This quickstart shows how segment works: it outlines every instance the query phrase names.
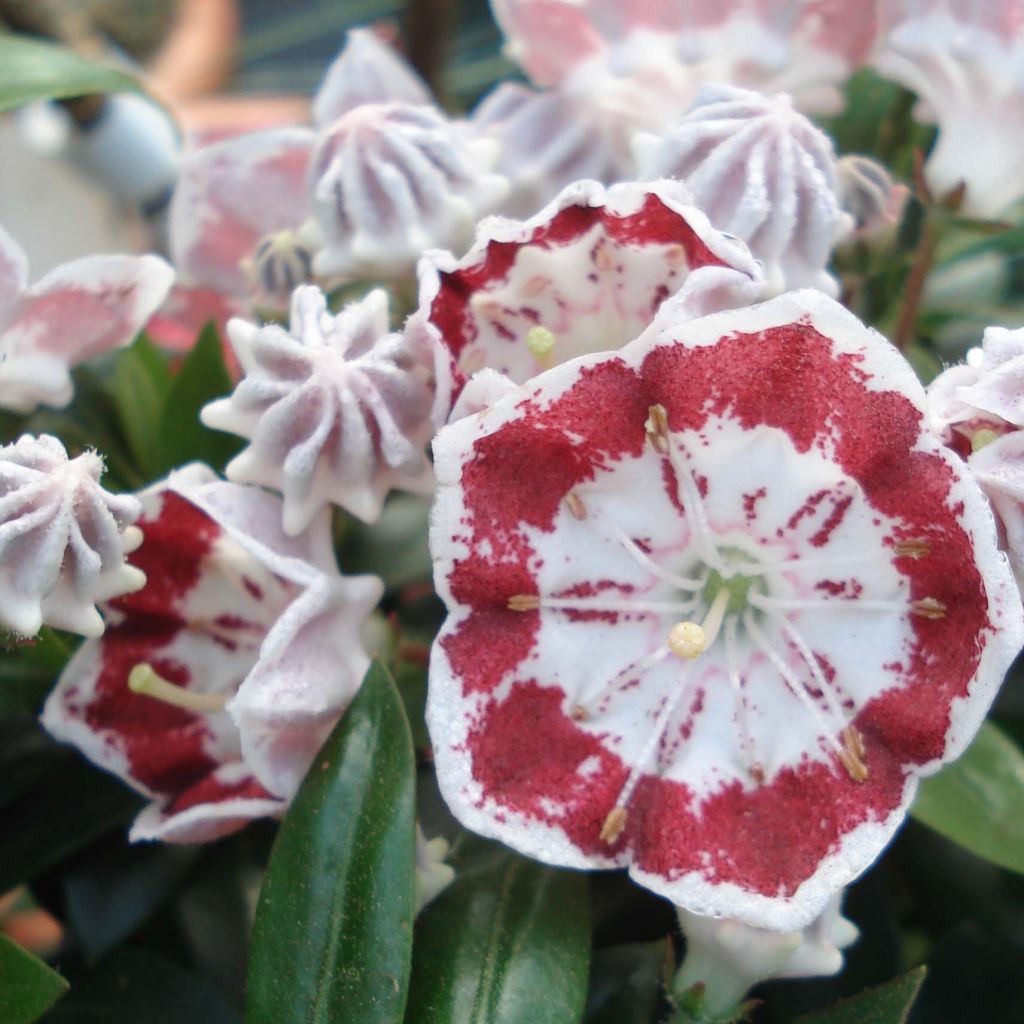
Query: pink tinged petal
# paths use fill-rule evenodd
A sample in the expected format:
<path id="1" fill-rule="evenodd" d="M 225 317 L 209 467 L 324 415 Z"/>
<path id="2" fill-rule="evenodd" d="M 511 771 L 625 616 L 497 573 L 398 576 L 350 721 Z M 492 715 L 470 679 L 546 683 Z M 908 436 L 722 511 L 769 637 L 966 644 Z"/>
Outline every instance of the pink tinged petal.
<path id="1" fill-rule="evenodd" d="M 803 286 L 813 286 L 833 296 L 839 287 L 826 270 L 832 247 L 852 228 L 852 219 L 842 210 L 837 193 L 836 160 L 830 139 L 794 108 L 788 96 L 764 97 L 748 90 L 724 86 L 706 86 L 689 112 L 667 135 L 640 137 L 635 144 L 642 178 L 669 177 L 683 181 L 714 224 L 741 237 L 765 266 L 769 294 Z"/>
<path id="2" fill-rule="evenodd" d="M 1000 528 L 1001 545 L 1007 552 L 1019 585 L 1024 584 L 1024 433 L 1017 431 L 995 439 L 969 457 L 968 466 L 992 503 Z"/>
<path id="3" fill-rule="evenodd" d="M 489 139 L 469 139 L 439 111 L 429 107 L 395 103 L 367 104 L 351 110 L 321 135 L 311 161 L 310 186 L 313 214 L 324 238 L 324 247 L 315 255 L 314 266 L 317 275 L 347 279 L 363 276 L 395 277 L 409 273 L 423 250 L 432 246 L 460 247 L 469 239 L 476 219 L 497 207 L 509 190 L 504 177 L 490 172 L 497 158 L 497 146 Z"/>
<path id="4" fill-rule="evenodd" d="M 578 866 L 628 865 L 639 880 L 696 913 L 734 917 L 761 928 L 794 929 L 811 922 L 837 890 L 874 860 L 902 819 L 917 781 L 963 751 L 1021 643 L 1024 619 L 983 495 L 925 427 L 921 386 L 895 350 L 822 295 L 803 291 L 751 309 L 718 314 L 627 347 L 619 356 L 592 356 L 556 368 L 486 411 L 445 428 L 434 443 L 439 492 L 431 529 L 437 584 L 451 614 L 433 651 L 428 715 L 442 791 L 464 824 L 550 862 Z M 682 675 L 681 662 L 657 653 L 674 618 L 640 608 L 674 592 L 649 565 L 693 576 L 701 561 L 738 547 L 766 573 L 763 599 L 790 595 L 791 612 L 764 611 L 761 625 L 726 627 L 738 667 L 735 688 L 722 649 Z M 841 727 L 862 740 L 866 776 L 823 739 Z M 668 457 L 649 441 L 652 402 L 664 408 Z M 632 785 L 621 835 L 605 832 L 627 784 Z"/>
<path id="5" fill-rule="evenodd" d="M 172 351 L 187 352 L 193 347 L 201 330 L 210 322 L 215 324 L 221 337 L 225 338 L 227 323 L 233 317 L 241 315 L 247 310 L 243 304 L 218 291 L 196 287 L 175 286 L 171 290 L 166 301 L 148 322 L 147 333 L 157 344 Z"/>
<path id="6" fill-rule="evenodd" d="M 395 102 L 428 105 L 434 101 L 425 82 L 386 39 L 374 29 L 349 29 L 344 47 L 327 72 L 313 101 L 312 110 L 314 122 L 321 127 L 328 126 L 350 110 L 363 104 Z"/>
<path id="7" fill-rule="evenodd" d="M 302 287 L 295 292 L 290 333 L 272 324 L 261 329 L 232 322 L 230 336 L 246 375 L 232 396 L 209 405 L 202 413 L 205 424 L 248 438 L 251 443 L 227 468 L 231 479 L 273 487 L 284 494 L 284 529 L 296 536 L 331 502 L 368 521 L 375 521 L 390 488 L 427 492 L 433 483 L 424 447 L 448 413 L 451 371 L 446 353 L 433 337 L 410 331 L 405 336 L 390 332 L 386 294 L 378 290 L 334 316 L 327 312 L 325 296 L 314 287 Z"/>
<path id="8" fill-rule="evenodd" d="M 170 250 L 183 284 L 217 291 L 241 299 L 256 289 L 254 275 L 248 264 L 261 240 L 282 232 L 299 230 L 309 215 L 304 183 L 316 134 L 311 129 L 290 127 L 249 134 L 201 148 L 184 159 L 169 214 Z"/>
<path id="9" fill-rule="evenodd" d="M 124 561 L 138 541 L 138 531 L 131 527 L 142 511 L 134 497 L 112 495 L 98 485 L 104 463 L 95 452 L 87 452 L 70 461 L 62 444 L 55 437 L 25 435 L 16 442 L 0 449 L 0 625 L 23 635 L 34 635 L 44 623 L 88 636 L 98 636 L 105 628 L 95 604 L 138 589 L 145 583 L 141 572 Z"/>
<path id="10" fill-rule="evenodd" d="M 23 293 L 28 284 L 28 264 L 25 254 L 18 244 L 0 226 L 0 336 L 8 323 L 15 317 Z"/>
<path id="11" fill-rule="evenodd" d="M 584 353 L 618 348 L 652 325 L 664 300 L 680 295 L 679 306 L 701 311 L 751 300 L 761 285 L 759 269 L 743 245 L 715 231 L 678 183 L 624 184 L 605 189 L 597 183 L 584 181 L 567 188 L 547 207 L 525 223 L 493 218 L 480 223 L 476 244 L 461 261 L 446 254 L 428 254 L 420 268 L 420 308 L 411 323 L 435 331 L 451 353 L 463 378 L 486 365 L 520 383 L 545 368 Z"/>

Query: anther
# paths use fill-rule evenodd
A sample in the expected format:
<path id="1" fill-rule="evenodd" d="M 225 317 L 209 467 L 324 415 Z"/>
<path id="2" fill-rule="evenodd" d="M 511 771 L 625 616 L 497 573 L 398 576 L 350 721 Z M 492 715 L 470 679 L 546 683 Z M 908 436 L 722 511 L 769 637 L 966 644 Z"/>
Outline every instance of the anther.
<path id="1" fill-rule="evenodd" d="M 669 433 L 667 413 L 663 405 L 656 404 L 649 407 L 647 420 L 645 426 L 647 436 L 653 447 L 661 454 L 669 454 Z"/>
<path id="2" fill-rule="evenodd" d="M 601 244 L 597 248 L 594 254 L 594 262 L 598 269 L 606 273 L 616 268 L 616 261 L 614 256 L 605 245 Z"/>
<path id="3" fill-rule="evenodd" d="M 603 824 L 599 837 L 602 841 L 610 845 L 614 844 L 622 834 L 626 826 L 628 818 L 628 813 L 625 807 L 617 805 L 608 814 Z"/>
<path id="4" fill-rule="evenodd" d="M 761 785 L 765 783 L 766 779 L 766 774 L 764 768 L 759 762 L 756 762 L 750 766 L 749 773 L 752 779 L 756 784 Z"/>
<path id="5" fill-rule="evenodd" d="M 535 611 L 539 609 L 541 604 L 541 599 L 539 595 L 535 594 L 517 594 L 509 597 L 507 603 L 508 610 L 519 612 Z"/>
<path id="6" fill-rule="evenodd" d="M 929 541 L 923 538 L 910 538 L 895 542 L 893 548 L 895 554 L 900 557 L 909 557 L 915 560 L 928 555 L 931 551 L 931 546 Z"/>
<path id="7" fill-rule="evenodd" d="M 944 618 L 947 611 L 946 605 L 937 599 L 929 597 L 910 602 L 910 609 L 912 613 L 921 617 L 934 620 Z"/>
<path id="8" fill-rule="evenodd" d="M 570 715 L 571 719 L 576 722 L 583 722 L 589 720 L 589 714 L 583 706 L 575 705 L 571 710 Z"/>
<path id="9" fill-rule="evenodd" d="M 565 498 L 566 505 L 571 515 L 577 520 L 582 521 L 587 518 L 587 510 L 585 505 L 576 491 L 570 491 Z"/>
<path id="10" fill-rule="evenodd" d="M 152 698 L 170 705 L 197 712 L 216 712 L 224 709 L 229 699 L 229 695 L 217 694 L 195 693 L 181 686 L 172 683 L 162 677 L 147 663 L 139 663 L 131 670 L 127 683 L 129 689 L 134 693 Z"/>
<path id="11" fill-rule="evenodd" d="M 690 621 L 684 621 L 675 624 L 669 632 L 668 641 L 669 649 L 678 657 L 685 660 L 692 660 L 704 653 L 706 646 L 705 630 L 700 624 Z"/>
<path id="12" fill-rule="evenodd" d="M 868 777 L 868 770 L 864 762 L 866 752 L 862 734 L 853 726 L 848 726 L 840 734 L 843 744 L 839 755 L 841 762 L 846 769 L 852 780 L 858 783 L 864 783 Z"/>

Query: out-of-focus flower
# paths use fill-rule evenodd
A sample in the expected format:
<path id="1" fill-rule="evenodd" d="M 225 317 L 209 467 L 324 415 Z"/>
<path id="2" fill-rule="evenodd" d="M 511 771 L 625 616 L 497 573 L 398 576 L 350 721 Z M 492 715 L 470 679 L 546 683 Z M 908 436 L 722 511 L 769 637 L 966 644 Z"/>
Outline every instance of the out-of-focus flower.
<path id="1" fill-rule="evenodd" d="M 939 124 L 938 138 L 923 170 L 931 190 L 941 198 L 965 184 L 962 210 L 978 217 L 998 217 L 1024 196 L 1024 180 L 1019 171 L 1024 162 L 1024 135 L 1013 127 L 1024 122 L 1024 3 L 1020 0 L 880 0 L 882 29 L 874 63 L 878 71 L 914 91 L 920 99 L 914 113 L 922 120 Z"/>
<path id="2" fill-rule="evenodd" d="M 487 139 L 468 139 L 438 110 L 427 106 L 391 103 L 362 105 L 349 111 L 320 136 L 311 162 L 310 177 L 313 215 L 323 237 L 313 265 L 317 274 L 327 278 L 351 279 L 363 276 L 393 278 L 410 272 L 423 251 L 433 246 L 457 248 L 468 242 L 477 218 L 494 209 L 509 191 L 505 178 L 489 172 L 497 156 L 497 146 Z"/>
<path id="3" fill-rule="evenodd" d="M 464 825 L 550 863 L 589 868 L 628 866 L 635 878 L 691 912 L 788 932 L 805 927 L 880 853 L 902 820 L 918 781 L 966 749 L 1024 637 L 1024 614 L 983 493 L 927 424 L 924 393 L 913 370 L 889 344 L 820 292 L 806 290 L 651 333 L 617 353 L 583 357 L 546 372 L 486 410 L 445 427 L 433 442 L 438 488 L 431 533 L 436 585 L 450 612 L 432 652 L 427 716 L 442 793 Z"/>
<path id="4" fill-rule="evenodd" d="M 230 479 L 272 487 L 284 494 L 284 529 L 290 535 L 300 534 L 325 506 L 333 502 L 369 523 L 377 520 L 387 491 L 395 487 L 422 493 L 431 491 L 434 479 L 424 448 L 446 417 L 450 406 L 451 374 L 447 352 L 427 334 L 390 333 L 387 294 L 377 289 L 336 316 L 329 313 L 323 293 L 308 285 L 294 293 L 290 331 L 273 324 L 261 327 L 236 319 L 229 326 L 229 337 L 245 375 L 231 396 L 208 405 L 201 414 L 204 424 L 248 438 L 252 443 L 227 466 Z"/>
<path id="5" fill-rule="evenodd" d="M 416 829 L 415 906 L 414 913 L 418 914 L 422 909 L 442 892 L 454 880 L 455 874 L 454 868 L 444 862 L 449 850 L 449 843 L 442 837 L 436 837 L 428 841 L 418 823 Z"/>
<path id="6" fill-rule="evenodd" d="M 59 407 L 69 403 L 74 393 L 69 369 L 107 350 L 127 345 L 165 298 L 175 277 L 170 265 L 155 256 L 90 256 L 62 264 L 30 287 L 25 253 L 0 227 L 0 408 L 26 414 L 41 404 Z"/>
<path id="7" fill-rule="evenodd" d="M 961 454 L 993 504 L 1001 527 L 1003 543 L 1020 584 L 1024 586 L 1024 420 L 1024 329 L 1012 330 L 992 326 L 984 332 L 982 346 L 968 351 L 966 363 L 946 368 L 927 389 L 933 426 L 952 448 Z"/>
<path id="8" fill-rule="evenodd" d="M 836 182 L 840 208 L 853 220 L 854 237 L 865 240 L 885 235 L 898 225 L 909 195 L 908 186 L 895 182 L 887 167 L 877 161 L 863 155 L 849 155 L 840 158 L 836 164 Z"/>
<path id="9" fill-rule="evenodd" d="M 678 182 L 626 183 L 606 188 L 591 180 L 570 185 L 543 210 L 524 222 L 491 217 L 479 225 L 476 244 L 461 261 L 447 253 L 428 253 L 420 264 L 420 309 L 410 322 L 406 334 L 426 333 L 440 339 L 453 356 L 463 379 L 487 366 L 520 383 L 551 366 L 585 353 L 617 349 L 649 328 L 668 299 L 676 316 L 697 315 L 750 301 L 761 286 L 760 270 L 743 244 L 714 230 Z"/>
<path id="10" fill-rule="evenodd" d="M 125 563 L 125 556 L 141 542 L 141 533 L 132 525 L 142 513 L 139 503 L 134 497 L 111 494 L 99 485 L 104 463 L 97 453 L 88 451 L 71 460 L 59 439 L 45 434 L 35 437 L 25 434 L 15 443 L 0 447 L 0 626 L 26 636 L 35 635 L 44 624 L 88 636 L 100 636 L 105 626 L 95 604 L 142 588 L 146 578 L 138 569 Z"/>
<path id="11" fill-rule="evenodd" d="M 696 204 L 715 225 L 742 238 L 765 265 L 768 295 L 803 286 L 815 287 L 834 296 L 839 286 L 826 269 L 833 245 L 851 229 L 852 219 L 842 210 L 837 192 L 836 160 L 830 139 L 795 109 L 787 95 L 768 96 L 728 86 L 706 86 L 690 110 L 666 136 L 638 136 L 635 143 L 641 178 L 675 178 L 687 183 Z"/>
<path id="12" fill-rule="evenodd" d="M 806 978 L 836 975 L 843 967 L 843 951 L 858 938 L 858 928 L 841 914 L 842 892 L 830 899 L 821 915 L 803 929 L 783 932 L 753 927 L 737 920 L 701 916 L 676 908 L 681 930 L 687 941 L 683 964 L 673 984 L 676 994 L 681 995 L 697 985 L 704 986 L 698 998 L 700 1007 L 709 1017 L 717 1018 L 735 1010 L 749 989 L 760 982 L 777 978 Z"/>
<path id="13" fill-rule="evenodd" d="M 370 661 L 360 642 L 360 629 L 384 588 L 375 576 L 345 577 L 337 572 L 325 516 L 298 539 L 281 533 L 279 499 L 263 491 L 219 481 L 207 467 L 193 464 L 139 495 L 145 512 L 139 525 L 145 537 L 132 562 L 147 575 L 146 587 L 107 606 L 108 627 L 102 638 L 85 642 L 67 665 L 44 709 L 43 725 L 59 739 L 75 744 L 86 756 L 151 799 L 131 829 L 131 838 L 186 842 L 207 841 L 239 828 L 252 818 L 283 813 L 323 740 L 356 692 Z"/>

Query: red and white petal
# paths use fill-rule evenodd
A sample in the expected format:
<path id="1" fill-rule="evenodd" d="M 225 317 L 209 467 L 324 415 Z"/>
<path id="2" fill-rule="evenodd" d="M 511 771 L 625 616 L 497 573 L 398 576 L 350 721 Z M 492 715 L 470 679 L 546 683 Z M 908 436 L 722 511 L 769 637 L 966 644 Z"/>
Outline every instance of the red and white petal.
<path id="1" fill-rule="evenodd" d="M 1024 616 L 983 495 L 925 425 L 923 392 L 912 370 L 888 344 L 822 295 L 803 291 L 754 308 L 713 315 L 630 345 L 617 356 L 585 357 L 551 371 L 484 412 L 447 427 L 434 442 L 439 493 L 431 527 L 437 585 L 451 612 L 432 655 L 428 716 L 443 793 L 464 824 L 550 862 L 582 867 L 629 865 L 634 877 L 692 911 L 782 930 L 802 927 L 876 857 L 901 821 L 920 777 L 961 753 L 982 719 L 1024 633 Z M 726 625 L 723 642 L 693 663 L 668 657 L 665 640 L 673 622 L 690 617 L 716 563 L 756 579 L 745 615 Z M 850 728 L 863 742 L 866 773 L 855 772 L 837 741 Z M 665 409 L 667 456 L 646 437 L 654 404 Z M 601 837 L 609 815 L 624 800 L 629 813 L 621 836 Z M 687 589 L 665 573 L 698 581 Z"/>
<path id="2" fill-rule="evenodd" d="M 9 361 L 40 356 L 58 360 L 70 367 L 110 349 L 127 345 L 164 301 L 174 280 L 174 273 L 166 262 L 154 256 L 92 256 L 61 265 L 25 292 L 15 317 L 0 337 Z M 65 396 L 60 393 L 51 396 L 59 405 Z"/>
<path id="3" fill-rule="evenodd" d="M 15 317 L 22 294 L 28 284 L 28 263 L 24 252 L 14 239 L 0 227 L 0 336 L 8 323 Z"/>
<path id="4" fill-rule="evenodd" d="M 348 30 L 344 48 L 328 69 L 313 101 L 312 112 L 314 122 L 321 127 L 327 127 L 350 110 L 363 104 L 396 102 L 429 105 L 434 101 L 425 82 L 389 42 L 372 28 Z"/>
<path id="5" fill-rule="evenodd" d="M 286 231 L 296 232 L 307 219 L 309 210 L 305 190 L 305 180 L 316 135 L 310 128 L 288 127 L 243 135 L 196 150 L 184 159 L 169 214 L 170 251 L 184 285 L 216 290 L 235 297 L 246 297 L 255 286 L 247 264 L 261 239 Z"/>
<path id="6" fill-rule="evenodd" d="M 493 217 L 479 224 L 476 244 L 461 261 L 446 253 L 428 253 L 420 265 L 420 308 L 414 319 L 436 331 L 465 378 L 486 365 L 520 383 L 551 366 L 585 353 L 619 348 L 650 326 L 663 302 L 686 286 L 701 292 L 700 279 L 712 269 L 719 299 L 730 304 L 750 299 L 749 281 L 760 280 L 760 269 L 741 243 L 714 230 L 679 183 L 619 184 L 606 189 L 595 181 L 582 181 L 568 187 L 540 213 L 522 223 Z M 713 289 L 704 294 L 710 305 Z"/>

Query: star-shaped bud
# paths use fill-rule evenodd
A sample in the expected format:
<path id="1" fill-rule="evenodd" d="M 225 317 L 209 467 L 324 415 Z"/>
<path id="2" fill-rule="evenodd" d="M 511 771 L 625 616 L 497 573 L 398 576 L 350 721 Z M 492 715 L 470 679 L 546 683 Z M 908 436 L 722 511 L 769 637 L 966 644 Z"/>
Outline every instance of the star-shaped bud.
<path id="1" fill-rule="evenodd" d="M 523 222 L 494 217 L 480 223 L 475 245 L 461 261 L 446 253 L 429 253 L 420 265 L 420 307 L 406 333 L 426 332 L 439 338 L 451 353 L 463 379 L 487 366 L 520 383 L 545 369 L 584 353 L 617 349 L 651 326 L 667 301 L 676 315 L 695 315 L 751 300 L 761 286 L 760 269 L 742 244 L 714 230 L 678 183 L 620 184 L 607 189 L 589 180 L 568 187 L 538 215 Z"/>
<path id="2" fill-rule="evenodd" d="M 883 27 L 873 61 L 878 71 L 916 93 L 919 99 L 914 113 L 919 119 L 939 124 L 938 137 L 923 170 L 932 192 L 941 199 L 965 186 L 961 209 L 977 217 L 998 217 L 1024 196 L 1024 181 L 1018 171 L 1024 159 L 1024 136 L 1010 127 L 1024 121 L 1024 9 L 1021 0 L 988 0 L 982 4 L 957 0 L 890 0 L 880 6 Z"/>
<path id="3" fill-rule="evenodd" d="M 229 833 L 253 818 L 283 813 L 320 746 L 356 692 L 369 663 L 359 635 L 383 588 L 377 578 L 340 576 L 331 549 L 328 517 L 322 517 L 299 539 L 281 533 L 279 499 L 259 489 L 221 482 L 206 466 L 192 465 L 141 493 L 143 541 L 131 560 L 147 577 L 146 587 L 107 606 L 108 627 L 102 638 L 85 642 L 66 666 L 43 711 L 45 728 L 151 799 L 134 823 L 130 838 L 185 842 L 205 841 Z"/>
<path id="4" fill-rule="evenodd" d="M 446 427 L 434 441 L 438 493 L 430 531 L 436 583 L 450 613 L 433 648 L 427 714 L 442 793 L 462 824 L 550 863 L 585 868 L 628 866 L 633 877 L 691 912 L 788 932 L 809 925 L 836 893 L 875 859 L 902 821 L 918 782 L 966 749 L 1024 637 L 1024 614 L 985 497 L 960 460 L 931 432 L 917 375 L 892 346 L 823 294 L 805 289 L 756 306 L 662 327 L 617 352 L 583 357 L 548 371 L 485 410 Z"/>
<path id="5" fill-rule="evenodd" d="M 634 143 L 642 178 L 671 177 L 687 183 L 696 203 L 716 226 L 742 238 L 765 267 L 769 294 L 810 285 L 835 296 L 839 285 L 826 269 L 833 245 L 851 230 L 852 220 L 842 209 L 837 192 L 836 162 L 831 140 L 795 109 L 787 95 L 767 96 L 727 86 L 706 86 L 690 110 L 665 136 L 638 136 Z"/>
<path id="6" fill-rule="evenodd" d="M 61 407 L 70 403 L 74 391 L 69 369 L 108 350 L 129 344 L 166 297 L 175 276 L 169 264 L 154 256 L 90 256 L 60 265 L 34 284 L 28 285 L 28 264 L 24 253 L 15 241 L 0 228 L 0 408 L 28 414 L 40 404 Z"/>
<path id="7" fill-rule="evenodd" d="M 229 324 L 229 337 L 245 375 L 231 396 L 208 405 L 201 414 L 204 424 L 250 439 L 250 444 L 226 469 L 230 479 L 272 487 L 284 495 L 284 529 L 293 536 L 302 532 L 321 509 L 332 502 L 369 523 L 377 519 L 388 490 L 396 488 L 429 493 L 434 479 L 424 449 L 449 410 L 450 374 L 448 354 L 429 335 L 390 333 L 387 294 L 378 289 L 332 316 L 321 291 L 308 285 L 294 293 L 290 331 L 273 323 L 260 327 L 236 319 Z"/>
<path id="8" fill-rule="evenodd" d="M 680 928 L 687 942 L 683 964 L 673 983 L 675 993 L 684 999 L 689 992 L 697 998 L 704 1014 L 716 1019 L 726 1016 L 737 1009 L 748 990 L 758 983 L 774 978 L 806 978 L 836 975 L 843 967 L 843 951 L 857 939 L 859 929 L 841 914 L 842 893 L 833 896 L 820 916 L 803 929 L 783 932 L 754 927 L 737 920 L 701 916 L 677 907 Z"/>
<path id="9" fill-rule="evenodd" d="M 44 624 L 88 636 L 99 636 L 105 627 L 95 604 L 139 589 L 146 581 L 142 573 L 124 560 L 142 539 L 134 525 L 142 510 L 134 497 L 112 494 L 99 486 L 104 464 L 99 454 L 88 451 L 71 460 L 57 437 L 24 435 L 13 444 L 0 447 L 0 626 L 25 636 L 35 635 Z"/>
<path id="10" fill-rule="evenodd" d="M 312 158 L 310 176 L 313 215 L 324 239 L 313 263 L 317 274 L 330 278 L 349 279 L 365 276 L 395 277 L 410 272 L 423 251 L 432 246 L 459 248 L 468 240 L 478 217 L 496 208 L 509 190 L 505 178 L 489 172 L 497 157 L 497 145 L 485 139 L 470 140 L 436 108 L 405 103 L 367 104 L 350 110 L 320 136 Z"/>
<path id="11" fill-rule="evenodd" d="M 855 238 L 869 239 L 891 233 L 901 219 L 909 194 L 908 186 L 895 182 L 887 167 L 877 161 L 861 155 L 848 155 L 839 159 L 836 164 L 837 190 L 841 208 L 853 221 Z"/>

